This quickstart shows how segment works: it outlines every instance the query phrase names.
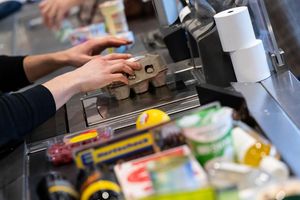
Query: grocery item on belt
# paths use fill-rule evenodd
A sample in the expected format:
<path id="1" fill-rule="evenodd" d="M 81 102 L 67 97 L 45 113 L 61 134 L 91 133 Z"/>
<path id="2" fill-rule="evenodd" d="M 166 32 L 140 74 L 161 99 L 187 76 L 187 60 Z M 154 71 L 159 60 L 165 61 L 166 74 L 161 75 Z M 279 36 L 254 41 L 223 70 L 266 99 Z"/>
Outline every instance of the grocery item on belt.
<path id="1" fill-rule="evenodd" d="M 300 198 L 300 181 L 295 179 L 291 179 L 291 180 L 275 183 L 270 185 L 266 185 L 266 186 L 261 188 L 260 192 L 257 193 L 256 200 L 278 200 L 299 200 Z"/>
<path id="2" fill-rule="evenodd" d="M 151 82 L 154 87 L 160 87 L 165 85 L 166 83 L 167 67 L 163 60 L 162 60 L 161 56 L 154 54 L 147 54 L 129 59 L 129 61 L 139 62 L 143 69 L 136 71 L 134 75 L 128 75 L 129 84 L 127 85 L 120 83 L 114 83 L 106 87 L 106 91 L 107 89 L 111 95 L 115 96 L 117 100 L 127 99 L 130 95 L 130 88 L 133 89 L 136 94 L 139 94 L 147 92 L 149 87 L 149 82 Z"/>
<path id="3" fill-rule="evenodd" d="M 167 122 L 171 120 L 167 113 L 157 109 L 152 109 L 145 111 L 139 115 L 136 122 L 136 126 L 137 130 L 140 130 L 146 128 L 152 127 L 159 124 Z"/>
<path id="4" fill-rule="evenodd" d="M 88 147 L 83 147 L 75 150 L 73 155 L 76 163 L 77 167 L 81 169 L 89 167 L 100 163 L 113 164 L 121 160 L 129 160 L 134 159 L 138 157 L 142 157 L 144 155 L 148 155 L 155 152 L 155 147 L 156 145 L 152 134 L 147 131 L 139 131 L 141 132 L 136 132 L 128 134 L 123 134 L 116 137 L 103 143 L 92 145 Z"/>
<path id="5" fill-rule="evenodd" d="M 177 123 L 171 121 L 171 122 L 153 127 L 147 128 L 142 130 L 127 132 L 129 133 L 120 134 L 109 140 L 102 143 L 98 143 L 89 146 L 76 149 L 73 154 L 76 164 L 78 168 L 83 168 L 100 163 L 114 164 L 120 161 L 127 161 L 142 157 L 157 152 L 167 149 L 177 147 L 185 144 L 185 138 L 182 133 L 182 130 L 175 124 Z"/>
<path id="6" fill-rule="evenodd" d="M 74 46 L 78 45 L 91 39 L 99 38 L 103 37 L 108 36 L 108 34 L 105 29 L 105 27 L 103 23 L 99 23 L 97 24 L 93 24 L 88 26 L 82 27 L 75 29 L 71 29 L 68 36 L 70 43 Z M 105 49 L 102 53 L 102 54 L 119 53 L 124 53 L 134 46 L 135 40 L 134 33 L 131 31 L 127 31 L 125 32 L 112 35 L 118 38 L 123 38 L 128 40 L 132 42 L 131 44 L 127 45 L 123 45 L 119 47 L 113 47 Z"/>
<path id="7" fill-rule="evenodd" d="M 254 188 L 260 187 L 270 183 L 274 180 L 272 176 L 266 172 L 249 166 L 231 162 L 225 159 L 220 158 L 216 158 L 206 163 L 205 169 L 208 174 L 209 179 L 211 184 L 217 188 L 224 188 L 234 186 L 241 190 L 245 189 Z"/>
<path id="8" fill-rule="evenodd" d="M 80 191 L 81 196 L 80 200 L 117 200 L 121 199 L 121 189 L 117 183 L 116 182 L 114 175 L 109 169 L 107 166 L 91 166 L 91 167 L 80 171 L 78 177 L 78 187 Z"/>
<path id="9" fill-rule="evenodd" d="M 67 144 L 75 144 L 79 143 L 86 144 L 93 142 L 107 140 L 113 137 L 113 129 L 110 127 L 106 127 L 102 128 L 98 128 L 93 130 L 89 130 L 81 133 L 77 133 L 68 135 L 63 138 L 63 142 Z"/>
<path id="10" fill-rule="evenodd" d="M 241 200 L 241 197 L 240 199 L 238 188 L 233 186 L 233 187 L 216 188 L 215 187 L 216 192 L 216 196 L 215 199 L 220 200 Z"/>
<path id="11" fill-rule="evenodd" d="M 56 142 L 50 146 L 47 150 L 47 156 L 49 161 L 55 165 L 58 165 L 67 164 L 73 161 L 72 155 L 72 151 L 77 148 L 78 148 L 102 141 L 109 139 L 113 136 L 113 131 L 111 128 L 107 127 L 108 128 L 99 128 L 96 130 L 91 130 L 84 132 L 68 135 L 64 137 L 61 141 Z"/>
<path id="12" fill-rule="evenodd" d="M 150 161 L 147 165 L 147 170 L 150 175 L 153 188 L 156 194 L 163 194 L 172 193 L 180 191 L 193 191 L 199 189 L 203 185 L 203 181 L 197 177 L 194 169 L 195 167 L 196 160 L 190 157 L 186 156 L 178 156 L 174 157 L 167 157 L 156 160 Z M 198 163 L 197 166 L 201 166 Z M 175 180 L 181 180 L 179 181 L 173 181 Z"/>
<path id="13" fill-rule="evenodd" d="M 272 177 L 278 181 L 285 181 L 288 179 L 289 175 L 289 170 L 286 164 L 283 162 L 272 156 L 265 156 L 260 163 L 259 168 L 270 174 Z"/>
<path id="14" fill-rule="evenodd" d="M 117 100 L 121 100 L 126 99 L 130 96 L 130 87 L 127 86 L 129 85 L 124 85 L 123 83 L 119 82 L 115 83 L 113 83 L 105 88 L 101 90 L 106 91 L 113 96 L 115 96 Z"/>
<path id="15" fill-rule="evenodd" d="M 232 119 L 232 109 L 225 107 L 221 108 L 209 108 L 205 110 L 202 110 L 197 113 L 183 117 L 182 119 L 178 120 L 177 124 L 183 129 L 183 132 L 197 159 L 200 163 L 204 166 L 206 162 L 212 159 L 219 157 L 225 157 L 230 160 L 233 160 L 234 155 L 233 148 L 231 133 L 233 120 Z"/>
<path id="16" fill-rule="evenodd" d="M 175 193 L 166 194 L 162 194 L 152 195 L 148 197 L 142 198 L 139 200 L 187 200 L 185 199 L 190 200 L 216 200 L 216 197 L 214 189 L 209 187 L 207 188 L 202 188 L 195 191 L 179 191 Z M 226 199 L 217 199 L 220 200 L 228 200 Z M 237 200 L 235 199 L 229 199 L 232 200 Z"/>
<path id="17" fill-rule="evenodd" d="M 127 40 L 132 42 L 132 43 L 127 45 L 123 45 L 119 47 L 114 47 L 108 48 L 102 52 L 102 54 L 119 53 L 125 53 L 133 47 L 135 43 L 135 37 L 133 32 L 131 31 L 128 31 L 120 33 L 113 35 L 118 38 L 127 39 Z"/>
<path id="18" fill-rule="evenodd" d="M 191 152 L 187 146 L 182 146 L 155 154 L 142 158 L 131 161 L 117 165 L 114 168 L 115 173 L 122 188 L 124 194 L 127 199 L 137 199 L 151 195 L 155 193 L 155 188 L 154 188 L 151 180 L 151 176 L 147 168 L 147 164 L 163 159 L 171 159 L 180 157 L 191 156 Z M 197 184 L 198 189 L 205 186 L 207 182 L 205 173 L 199 164 L 195 160 L 191 159 L 187 166 L 187 175 L 185 180 L 190 180 L 193 184 L 194 188 Z M 173 181 L 178 180 L 174 177 Z M 191 178 L 191 172 L 194 175 Z"/>
<path id="19" fill-rule="evenodd" d="M 93 24 L 88 26 L 82 27 L 72 30 L 72 31 L 69 36 L 69 39 L 72 45 L 74 46 L 82 43 L 92 38 L 98 37 L 102 37 L 106 35 L 107 35 L 104 23 L 99 23 L 97 24 Z"/>
<path id="20" fill-rule="evenodd" d="M 183 134 L 182 128 L 179 127 L 177 121 L 171 121 L 160 125 L 148 128 L 141 130 L 120 134 L 112 139 L 103 143 L 101 143 L 78 149 L 75 150 L 73 155 L 75 161 L 78 168 L 82 168 L 99 163 L 114 164 L 119 161 L 128 161 L 157 152 L 171 148 L 177 147 L 186 144 L 186 139 Z M 215 103 L 207 106 L 200 108 L 206 110 L 211 108 L 214 109 L 220 109 L 220 104 Z M 225 142 L 228 142 L 226 135 L 225 133 Z M 224 152 L 226 151 L 221 151 L 221 155 L 225 155 Z M 228 150 L 225 152 L 229 152 Z"/>
<path id="21" fill-rule="evenodd" d="M 115 34 L 128 31 L 128 26 L 125 13 L 125 9 L 123 0 L 109 0 L 111 1 L 107 1 L 99 5 L 99 9 L 100 9 L 105 19 L 106 25 L 110 34 Z"/>
<path id="22" fill-rule="evenodd" d="M 68 42 L 69 37 L 72 33 L 74 29 L 73 25 L 70 20 L 64 19 L 66 20 L 63 20 L 59 29 L 54 31 L 55 38 L 56 38 L 62 43 Z"/>
<path id="23" fill-rule="evenodd" d="M 77 200 L 79 199 L 79 195 L 70 182 L 64 177 L 60 174 L 56 172 L 51 172 L 44 177 L 43 178 L 38 185 L 37 192 L 41 200 Z"/>
<path id="24" fill-rule="evenodd" d="M 216 186 L 217 187 L 226 187 L 234 185 L 236 185 L 242 181 L 245 177 L 251 173 L 254 169 L 249 166 L 239 164 L 228 161 L 225 159 L 221 158 L 217 158 L 211 160 L 206 163 L 205 168 L 205 169 L 208 174 L 209 179 L 212 185 Z"/>
<path id="25" fill-rule="evenodd" d="M 156 128 L 150 129 L 153 134 L 155 138 L 156 144 L 159 146 L 160 150 L 165 150 L 183 145 L 184 144 L 186 144 L 186 140 L 182 132 L 182 129 L 181 129 L 177 126 L 175 122 L 171 122 L 169 123 L 168 123 Z"/>
<path id="26" fill-rule="evenodd" d="M 258 167 L 259 166 L 261 161 L 264 157 L 269 155 L 271 151 L 271 145 L 259 139 L 254 137 L 242 129 L 238 127 L 237 127 L 233 129 L 232 134 L 235 151 L 237 154 L 237 158 L 240 163 L 246 164 L 254 167 Z"/>

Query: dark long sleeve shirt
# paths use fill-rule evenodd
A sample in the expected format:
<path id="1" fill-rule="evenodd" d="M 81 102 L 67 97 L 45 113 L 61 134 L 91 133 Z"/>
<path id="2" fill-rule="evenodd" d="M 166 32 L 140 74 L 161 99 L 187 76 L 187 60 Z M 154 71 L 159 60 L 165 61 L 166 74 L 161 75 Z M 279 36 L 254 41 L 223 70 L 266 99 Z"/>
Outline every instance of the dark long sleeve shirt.
<path id="1" fill-rule="evenodd" d="M 30 84 L 26 76 L 23 65 L 24 57 L 14 57 L 0 56 L 0 90 L 3 94 L 0 94 L 0 147 L 9 143 L 21 140 L 27 134 L 55 114 L 56 109 L 55 102 L 51 93 L 48 89 L 41 85 L 36 86 L 23 92 L 10 93 L 26 86 Z"/>

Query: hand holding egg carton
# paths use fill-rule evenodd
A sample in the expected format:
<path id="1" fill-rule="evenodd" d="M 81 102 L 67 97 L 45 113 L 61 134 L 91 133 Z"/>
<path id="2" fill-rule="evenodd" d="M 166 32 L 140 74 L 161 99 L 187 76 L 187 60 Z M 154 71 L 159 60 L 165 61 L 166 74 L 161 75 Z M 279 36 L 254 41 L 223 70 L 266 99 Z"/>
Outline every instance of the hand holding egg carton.
<path id="1" fill-rule="evenodd" d="M 148 91 L 150 81 L 154 87 L 160 87 L 166 84 L 166 79 L 167 67 L 160 56 L 155 54 L 148 54 L 132 58 L 128 60 L 141 63 L 142 69 L 138 71 L 135 71 L 135 75 L 128 75 L 129 84 L 127 85 L 120 83 L 114 83 L 105 88 L 106 91 L 115 96 L 117 100 L 121 100 L 126 99 L 130 96 L 130 89 L 132 88 L 136 94 L 144 93 Z"/>

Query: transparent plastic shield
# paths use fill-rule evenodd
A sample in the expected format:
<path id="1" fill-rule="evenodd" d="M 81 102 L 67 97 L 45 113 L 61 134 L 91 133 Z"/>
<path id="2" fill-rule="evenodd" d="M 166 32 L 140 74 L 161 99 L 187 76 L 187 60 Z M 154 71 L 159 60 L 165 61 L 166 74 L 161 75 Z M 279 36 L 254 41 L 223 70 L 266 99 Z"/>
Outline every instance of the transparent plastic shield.
<path id="1" fill-rule="evenodd" d="M 159 22 L 160 26 L 167 26 L 172 25 L 177 19 L 179 14 L 179 10 L 183 7 L 179 7 L 179 5 L 177 1 L 175 0 L 154 0 L 152 1 L 156 12 L 157 18 Z"/>
<path id="2" fill-rule="evenodd" d="M 278 46 L 269 17 L 268 13 L 267 12 L 264 0 L 248 0 L 248 6 L 253 23 L 255 30 L 256 37 L 262 40 L 263 41 L 266 52 L 270 55 L 270 60 L 272 63 L 273 69 L 278 70 L 282 67 L 284 66 L 284 61 L 282 55 L 282 51 Z"/>

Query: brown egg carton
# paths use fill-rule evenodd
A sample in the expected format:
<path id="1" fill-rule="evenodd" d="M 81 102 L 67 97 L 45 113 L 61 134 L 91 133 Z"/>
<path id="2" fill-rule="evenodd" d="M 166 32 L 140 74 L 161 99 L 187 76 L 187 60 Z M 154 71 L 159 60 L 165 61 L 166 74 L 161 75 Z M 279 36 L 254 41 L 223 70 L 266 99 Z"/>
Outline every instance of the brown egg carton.
<path id="1" fill-rule="evenodd" d="M 130 88 L 137 94 L 141 94 L 147 92 L 149 87 L 150 82 L 155 87 L 160 87 L 165 85 L 166 83 L 167 67 L 160 56 L 155 54 L 148 54 L 130 59 L 130 61 L 140 62 L 142 69 L 138 71 L 135 71 L 135 75 L 128 75 L 129 84 L 127 85 L 120 83 L 114 83 L 108 86 L 105 90 L 109 92 L 110 94 L 115 96 L 117 100 L 121 100 L 129 98 L 130 94 Z"/>

